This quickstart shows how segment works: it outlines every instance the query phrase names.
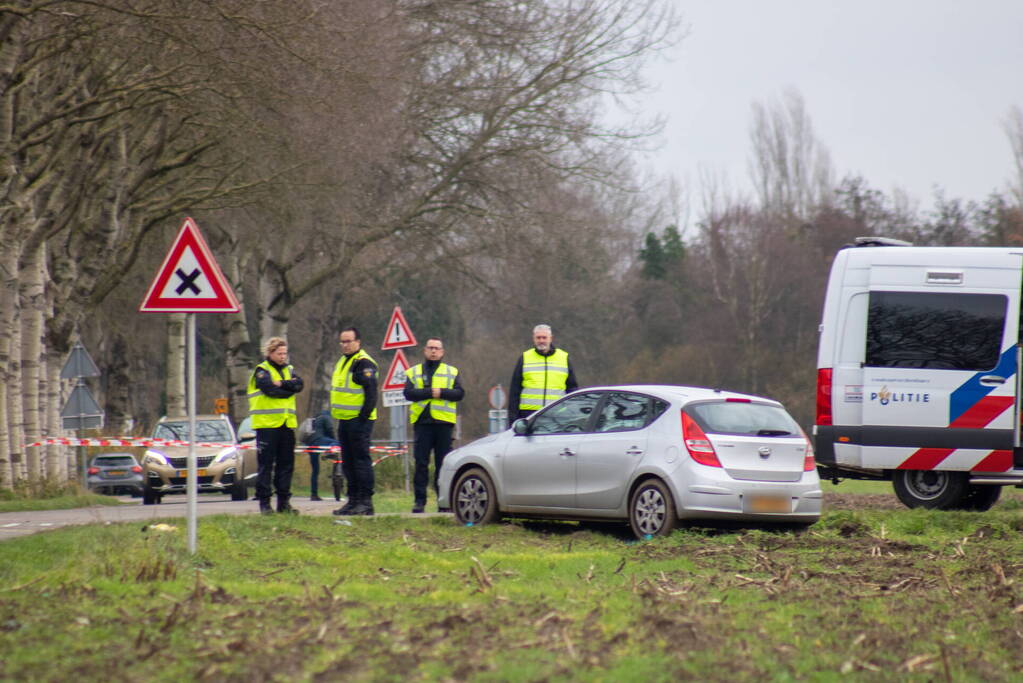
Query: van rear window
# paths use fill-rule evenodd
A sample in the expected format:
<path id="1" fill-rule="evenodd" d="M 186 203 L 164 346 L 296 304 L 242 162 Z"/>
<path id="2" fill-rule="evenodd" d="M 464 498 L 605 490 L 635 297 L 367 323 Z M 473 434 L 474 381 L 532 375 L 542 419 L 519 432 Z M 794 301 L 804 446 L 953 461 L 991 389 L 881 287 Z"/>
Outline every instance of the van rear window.
<path id="1" fill-rule="evenodd" d="M 985 294 L 870 291 L 865 365 L 871 367 L 948 369 L 976 371 L 990 370 L 998 364 L 1007 308 L 1007 299 L 1004 295 Z"/>

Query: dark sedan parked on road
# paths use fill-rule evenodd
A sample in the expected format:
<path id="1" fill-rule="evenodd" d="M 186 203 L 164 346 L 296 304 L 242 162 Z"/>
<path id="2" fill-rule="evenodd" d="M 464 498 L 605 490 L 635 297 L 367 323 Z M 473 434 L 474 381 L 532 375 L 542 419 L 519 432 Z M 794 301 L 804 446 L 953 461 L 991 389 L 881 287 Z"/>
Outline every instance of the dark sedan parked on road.
<path id="1" fill-rule="evenodd" d="M 127 493 L 134 497 L 142 496 L 143 488 L 142 469 L 135 457 L 129 453 L 111 453 L 95 456 L 92 460 L 87 470 L 87 485 L 89 490 L 97 493 L 115 495 Z"/>

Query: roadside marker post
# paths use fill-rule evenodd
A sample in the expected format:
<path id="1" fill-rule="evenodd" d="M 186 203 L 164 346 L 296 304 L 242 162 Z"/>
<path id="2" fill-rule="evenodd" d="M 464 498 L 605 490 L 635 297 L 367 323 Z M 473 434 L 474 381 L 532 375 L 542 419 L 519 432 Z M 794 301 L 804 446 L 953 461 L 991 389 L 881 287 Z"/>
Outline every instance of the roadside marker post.
<path id="1" fill-rule="evenodd" d="M 187 405 L 189 428 L 189 448 L 187 462 L 187 513 L 188 549 L 191 554 L 197 553 L 197 493 L 196 440 L 196 333 L 195 312 L 218 312 L 235 313 L 240 310 L 239 302 L 193 219 L 187 216 L 138 310 L 143 313 L 164 312 L 186 312 L 186 341 Z"/>

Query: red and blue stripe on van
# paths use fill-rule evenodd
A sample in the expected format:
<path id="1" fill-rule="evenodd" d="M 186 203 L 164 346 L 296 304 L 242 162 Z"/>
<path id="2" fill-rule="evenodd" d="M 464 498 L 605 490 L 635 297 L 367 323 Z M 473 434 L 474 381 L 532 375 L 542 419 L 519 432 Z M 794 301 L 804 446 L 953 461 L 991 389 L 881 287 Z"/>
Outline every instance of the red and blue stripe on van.
<path id="1" fill-rule="evenodd" d="M 985 428 L 994 420 L 1014 405 L 1014 395 L 989 395 L 1000 385 L 990 386 L 981 383 L 981 378 L 992 374 L 1006 378 L 1006 383 L 1014 387 L 1014 382 L 1010 383 L 1016 372 L 1016 347 L 1012 346 L 1002 353 L 996 368 L 985 372 L 978 372 L 950 394 L 949 428 Z M 957 449 L 945 448 L 920 448 L 899 465 L 896 469 L 913 470 L 927 470 L 935 468 Z M 981 472 L 1003 472 L 1013 468 L 1013 455 L 1011 450 L 998 449 L 992 451 L 973 466 L 970 471 Z"/>

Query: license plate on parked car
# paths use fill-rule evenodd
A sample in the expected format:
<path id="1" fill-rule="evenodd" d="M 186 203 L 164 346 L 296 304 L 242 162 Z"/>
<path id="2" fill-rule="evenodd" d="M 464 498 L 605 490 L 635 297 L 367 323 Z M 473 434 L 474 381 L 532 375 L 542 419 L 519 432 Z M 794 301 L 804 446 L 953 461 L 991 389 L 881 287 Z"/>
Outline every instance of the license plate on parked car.
<path id="1" fill-rule="evenodd" d="M 197 477 L 202 477 L 207 476 L 207 469 L 197 469 Z M 188 472 L 186 468 L 185 470 L 178 470 L 178 477 L 187 477 Z"/>
<path id="2" fill-rule="evenodd" d="M 107 473 L 108 476 L 124 476 L 126 472 L 127 471 L 121 470 L 109 470 Z"/>
<path id="3" fill-rule="evenodd" d="M 755 513 L 787 513 L 791 512 L 791 503 L 789 497 L 762 495 L 754 495 L 748 497 L 747 501 L 748 511 Z"/>

